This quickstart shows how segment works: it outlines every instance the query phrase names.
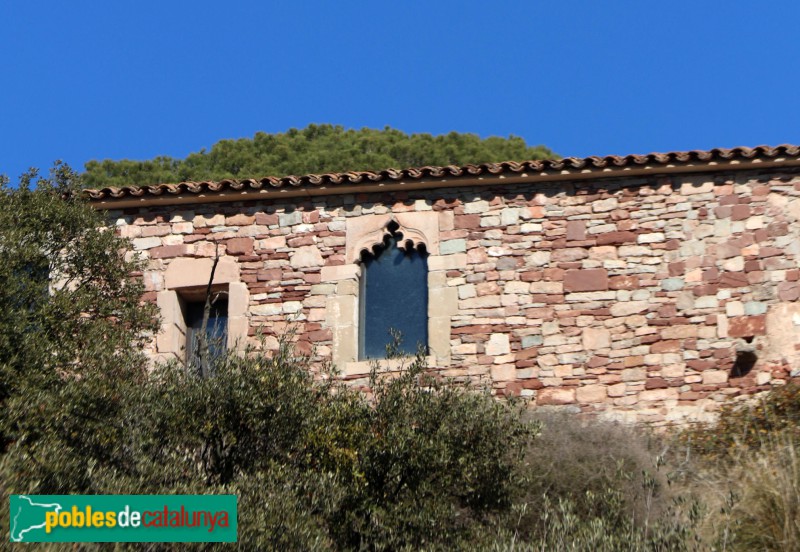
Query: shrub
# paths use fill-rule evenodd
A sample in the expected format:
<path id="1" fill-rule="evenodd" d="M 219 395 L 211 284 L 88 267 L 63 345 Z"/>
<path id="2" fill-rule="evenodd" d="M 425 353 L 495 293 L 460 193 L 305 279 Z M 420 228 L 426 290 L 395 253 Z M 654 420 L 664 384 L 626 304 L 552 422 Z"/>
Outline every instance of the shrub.
<path id="1" fill-rule="evenodd" d="M 775 433 L 789 432 L 800 439 L 800 384 L 793 382 L 783 386 L 775 387 L 750 402 L 725 404 L 720 410 L 718 420 L 712 423 L 701 425 L 683 432 L 679 438 L 695 452 L 709 457 L 734 456 L 739 454 L 739 446 L 758 448 Z"/>

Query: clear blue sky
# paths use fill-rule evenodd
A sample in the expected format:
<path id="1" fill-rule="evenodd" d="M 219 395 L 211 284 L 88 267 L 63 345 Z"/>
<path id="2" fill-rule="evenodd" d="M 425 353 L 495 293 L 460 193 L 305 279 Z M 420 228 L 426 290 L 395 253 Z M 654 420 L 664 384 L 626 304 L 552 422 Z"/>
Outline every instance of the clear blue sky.
<path id="1" fill-rule="evenodd" d="M 407 1 L 403 2 L 299 1 L 160 2 L 37 1 L 7 0 L 0 5 L 0 170 L 15 179 L 29 166 L 47 167 L 58 158 L 80 169 L 88 159 L 147 159 L 161 154 L 182 157 L 224 138 L 250 137 L 257 131 L 278 132 L 312 123 L 332 123 L 354 128 L 391 126 L 407 132 L 472 132 L 483 136 L 516 134 L 533 144 L 543 143 L 562 155 L 584 156 L 800 142 L 800 2 L 760 3 L 740 0 L 712 1 Z"/>

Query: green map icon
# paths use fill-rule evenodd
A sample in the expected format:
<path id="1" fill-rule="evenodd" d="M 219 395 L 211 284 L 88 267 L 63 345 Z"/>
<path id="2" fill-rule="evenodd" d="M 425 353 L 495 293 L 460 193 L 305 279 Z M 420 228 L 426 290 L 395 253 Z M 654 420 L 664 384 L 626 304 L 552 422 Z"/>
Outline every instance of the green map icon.
<path id="1" fill-rule="evenodd" d="M 57 503 L 45 503 L 37 502 L 25 495 L 12 495 L 10 498 L 10 540 L 13 542 L 24 542 L 33 540 L 45 532 L 45 514 L 48 512 L 54 512 L 59 513 L 62 509 L 62 505 Z"/>

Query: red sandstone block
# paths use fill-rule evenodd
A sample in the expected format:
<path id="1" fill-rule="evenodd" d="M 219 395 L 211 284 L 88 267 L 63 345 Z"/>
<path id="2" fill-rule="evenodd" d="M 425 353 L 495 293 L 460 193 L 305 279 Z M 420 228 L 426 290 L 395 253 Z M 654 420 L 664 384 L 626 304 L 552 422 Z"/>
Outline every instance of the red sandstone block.
<path id="1" fill-rule="evenodd" d="M 542 278 L 547 281 L 562 281 L 564 277 L 564 270 L 557 268 L 547 268 L 542 271 Z"/>
<path id="2" fill-rule="evenodd" d="M 537 379 L 529 379 L 522 382 L 523 388 L 528 389 L 532 389 L 536 390 L 541 389 L 544 387 L 543 383 Z"/>
<path id="3" fill-rule="evenodd" d="M 529 349 L 524 349 L 516 352 L 516 360 L 518 361 L 527 360 L 538 356 L 538 348 L 527 348 Z"/>
<path id="4" fill-rule="evenodd" d="M 781 255 L 783 251 L 781 249 L 773 247 L 761 247 L 759 251 L 759 257 L 763 259 L 764 258 L 772 257 L 776 256 Z"/>
<path id="5" fill-rule="evenodd" d="M 792 301 L 797 300 L 800 296 L 800 285 L 796 282 L 780 282 L 777 287 L 778 291 L 778 296 L 780 300 L 785 301 Z"/>
<path id="6" fill-rule="evenodd" d="M 636 243 L 636 234 L 628 231 L 622 231 L 620 232 L 613 232 L 597 235 L 597 245 L 615 245 L 627 243 Z"/>
<path id="7" fill-rule="evenodd" d="M 730 318 L 728 332 L 730 337 L 746 337 L 766 334 L 766 315 L 760 315 L 758 316 L 747 316 Z"/>
<path id="8" fill-rule="evenodd" d="M 454 217 L 454 229 L 476 229 L 480 227 L 480 214 L 472 214 L 470 215 L 458 215 Z"/>
<path id="9" fill-rule="evenodd" d="M 578 241 L 586 239 L 586 223 L 583 221 L 568 221 L 566 228 L 566 239 L 569 241 Z"/>
<path id="10" fill-rule="evenodd" d="M 738 287 L 742 287 L 747 286 L 747 274 L 743 272 L 724 272 L 720 278 L 719 286 L 722 288 Z"/>
<path id="11" fill-rule="evenodd" d="M 651 353 L 657 354 L 659 353 L 674 352 L 678 352 L 680 349 L 680 341 L 676 340 L 667 340 L 663 341 L 658 341 L 652 344 L 650 348 Z"/>
<path id="12" fill-rule="evenodd" d="M 575 389 L 551 388 L 538 390 L 537 400 L 537 404 L 542 405 L 560 405 L 575 403 Z"/>
<path id="13" fill-rule="evenodd" d="M 540 281 L 542 278 L 542 271 L 528 271 L 520 274 L 520 277 L 523 282 L 531 282 Z"/>
<path id="14" fill-rule="evenodd" d="M 733 221 L 743 220 L 748 218 L 751 214 L 751 209 L 749 205 L 734 205 L 732 209 L 731 217 Z"/>
<path id="15" fill-rule="evenodd" d="M 150 256 L 155 259 L 162 258 L 170 258 L 183 256 L 186 254 L 187 246 L 182 244 L 178 245 L 170 245 L 157 247 L 150 250 Z"/>
<path id="16" fill-rule="evenodd" d="M 746 261 L 745 264 L 744 268 L 745 272 L 750 272 L 757 271 L 762 269 L 761 264 L 761 262 L 757 260 L 749 260 L 751 261 Z"/>
<path id="17" fill-rule="evenodd" d="M 277 225 L 279 220 L 277 214 L 256 213 L 255 217 L 255 221 L 257 225 Z"/>
<path id="18" fill-rule="evenodd" d="M 227 251 L 229 255 L 253 255 L 253 238 L 245 237 L 241 238 L 233 238 L 226 241 Z"/>
<path id="19" fill-rule="evenodd" d="M 262 281 L 277 281 L 281 280 L 282 276 L 282 271 L 279 269 L 269 269 L 265 270 L 258 270 L 257 275 L 257 280 Z"/>
<path id="20" fill-rule="evenodd" d="M 579 269 L 577 270 L 568 270 L 564 276 L 564 291 L 569 292 L 602 291 L 609 289 L 609 281 L 606 269 Z"/>
<path id="21" fill-rule="evenodd" d="M 664 379 L 659 377 L 649 377 L 645 382 L 645 389 L 647 390 L 668 388 L 669 386 L 668 382 Z"/>
<path id="22" fill-rule="evenodd" d="M 730 194 L 723 196 L 719 197 L 719 205 L 735 205 L 739 203 L 739 197 L 734 194 Z"/>
<path id="23" fill-rule="evenodd" d="M 770 237 L 776 237 L 783 236 L 788 234 L 788 223 L 772 223 L 767 226 L 767 232 Z"/>
<path id="24" fill-rule="evenodd" d="M 682 276 L 685 271 L 686 263 L 682 261 L 680 262 L 676 262 L 668 264 L 668 271 L 670 276 L 673 277 Z"/>
<path id="25" fill-rule="evenodd" d="M 714 212 L 717 219 L 722 219 L 730 217 L 732 213 L 732 207 L 729 205 L 722 205 L 714 208 Z"/>

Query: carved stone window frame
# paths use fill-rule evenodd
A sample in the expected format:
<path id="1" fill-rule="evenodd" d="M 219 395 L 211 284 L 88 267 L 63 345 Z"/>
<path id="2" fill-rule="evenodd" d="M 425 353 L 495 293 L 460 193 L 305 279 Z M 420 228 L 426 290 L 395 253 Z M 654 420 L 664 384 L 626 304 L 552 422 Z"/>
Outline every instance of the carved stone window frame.
<path id="1" fill-rule="evenodd" d="M 457 313 L 457 288 L 447 286 L 446 270 L 464 267 L 453 265 L 455 255 L 441 256 L 439 248 L 440 219 L 437 212 L 427 211 L 369 215 L 347 218 L 346 225 L 345 265 L 322 267 L 321 282 L 335 284 L 336 293 L 326 300 L 326 324 L 332 331 L 332 361 L 345 377 L 363 376 L 369 373 L 371 362 L 358 360 L 359 318 L 359 281 L 361 277 L 361 253 L 383 243 L 384 237 L 390 233 L 389 226 L 392 222 L 397 225 L 396 233 L 403 234 L 403 245 L 411 242 L 415 248 L 423 245 L 428 254 L 428 330 L 429 366 L 446 367 L 450 362 L 451 317 Z M 466 266 L 466 258 L 460 260 Z"/>
<path id="2" fill-rule="evenodd" d="M 175 258 L 167 266 L 164 276 L 165 289 L 157 293 L 157 303 L 161 316 L 161 327 L 156 339 L 156 359 L 163 361 L 176 360 L 183 362 L 186 357 L 186 321 L 183 306 L 185 300 L 204 296 L 213 264 L 213 258 Z M 224 256 L 219 259 L 212 284 L 212 289 L 216 292 L 228 292 L 228 306 L 227 346 L 229 350 L 242 351 L 246 347 L 249 324 L 247 313 L 249 302 L 249 293 L 246 283 L 240 281 L 239 266 L 234 257 Z"/>

